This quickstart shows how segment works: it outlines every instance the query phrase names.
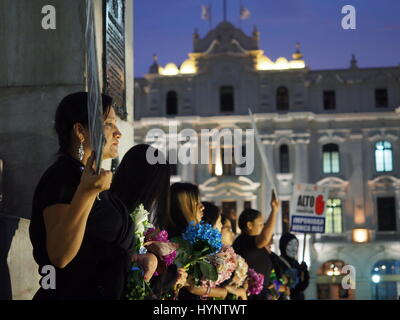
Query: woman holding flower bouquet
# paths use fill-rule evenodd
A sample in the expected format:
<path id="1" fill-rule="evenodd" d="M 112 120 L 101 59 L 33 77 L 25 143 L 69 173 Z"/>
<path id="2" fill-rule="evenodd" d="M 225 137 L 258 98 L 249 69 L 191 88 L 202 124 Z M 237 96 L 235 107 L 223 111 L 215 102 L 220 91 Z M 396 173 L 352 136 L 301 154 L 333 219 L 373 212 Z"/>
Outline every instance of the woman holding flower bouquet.
<path id="1" fill-rule="evenodd" d="M 276 217 L 279 207 L 279 203 L 273 192 L 271 202 L 271 213 L 266 223 L 264 223 L 261 212 L 253 209 L 247 209 L 242 212 L 239 218 L 239 227 L 242 233 L 234 242 L 233 246 L 236 252 L 242 256 L 246 261 L 251 269 L 262 275 L 264 279 L 263 290 L 260 295 L 248 297 L 251 299 L 262 300 L 266 299 L 267 293 L 267 289 L 269 282 L 272 265 L 269 255 L 265 247 L 269 244 L 272 237 L 276 221 Z"/>
<path id="2" fill-rule="evenodd" d="M 165 225 L 169 215 L 170 173 L 170 167 L 164 156 L 158 149 L 146 144 L 140 144 L 133 147 L 127 152 L 116 170 L 109 192 L 122 201 L 134 220 L 136 241 L 136 250 L 150 252 L 156 255 L 158 262 L 157 269 L 146 292 L 137 293 L 136 287 L 141 282 L 134 279 L 134 272 L 130 273 L 127 294 L 128 299 L 146 299 L 151 298 L 160 299 L 175 285 L 179 284 L 183 286 L 186 282 L 186 272 L 182 269 L 177 269 L 173 263 L 176 256 L 176 246 L 170 242 L 167 231 L 157 229 L 148 221 L 150 214 L 154 217 L 154 224 L 158 226 Z M 156 157 L 159 161 L 151 165 L 147 160 L 151 157 Z"/>
<path id="3" fill-rule="evenodd" d="M 171 187 L 171 192 L 170 215 L 166 222 L 165 228 L 171 236 L 180 239 L 180 253 L 177 258 L 178 263 L 184 264 L 188 271 L 188 281 L 186 285 L 180 292 L 179 299 L 198 299 L 207 297 L 225 299 L 228 293 L 227 289 L 208 286 L 209 287 L 201 287 L 200 282 L 204 275 L 202 271 L 207 272 L 207 276 L 217 276 L 217 270 L 205 259 L 208 255 L 218 252 L 222 246 L 220 231 L 213 229 L 211 225 L 202 223 L 204 207 L 200 199 L 200 195 L 198 187 L 190 183 L 174 183 Z"/>
<path id="4" fill-rule="evenodd" d="M 32 215 L 29 232 L 35 260 L 39 266 L 39 273 L 45 265 L 55 267 L 55 289 L 46 289 L 40 288 L 33 299 L 119 299 L 124 287 L 124 271 L 129 260 L 134 259 L 146 269 L 146 277 L 154 272 L 157 261 L 154 255 L 127 255 L 133 243 L 132 224 L 122 209 L 122 202 L 103 191 L 109 189 L 112 177 L 112 172 L 101 170 L 99 175 L 93 171 L 94 154 L 90 147 L 88 123 L 87 101 L 88 97 L 86 91 L 67 95 L 58 106 L 55 119 L 55 127 L 60 147 L 57 160 L 49 167 L 40 180 L 34 193 Z M 103 159 L 118 157 L 118 145 L 121 134 L 116 125 L 116 117 L 110 96 L 102 95 L 105 143 L 103 149 Z"/>
<path id="5" fill-rule="evenodd" d="M 239 298 L 243 300 L 247 300 L 246 285 L 247 271 L 247 267 L 241 264 L 245 261 L 240 256 L 235 253 L 232 247 L 234 237 L 231 229 L 227 231 L 226 227 L 230 220 L 224 218 L 225 229 L 221 235 L 223 245 L 221 251 L 207 259 L 217 268 L 218 274 L 218 279 L 214 281 L 209 280 L 201 282 L 203 287 L 208 287 L 206 286 L 225 288 L 228 292 L 226 299 L 234 299 Z M 211 225 L 217 230 L 222 231 L 223 226 L 221 211 L 217 206 L 209 202 L 203 202 L 204 210 L 203 221 Z"/>

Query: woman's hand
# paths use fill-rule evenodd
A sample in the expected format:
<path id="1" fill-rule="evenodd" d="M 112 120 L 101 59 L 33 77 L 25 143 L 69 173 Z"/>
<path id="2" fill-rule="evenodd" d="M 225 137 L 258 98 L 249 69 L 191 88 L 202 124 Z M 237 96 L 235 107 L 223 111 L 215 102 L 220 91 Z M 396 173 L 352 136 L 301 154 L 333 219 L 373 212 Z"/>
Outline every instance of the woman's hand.
<path id="1" fill-rule="evenodd" d="M 95 159 L 95 154 L 93 151 L 86 163 L 84 170 L 82 173 L 80 184 L 81 191 L 97 194 L 101 192 L 109 189 L 111 184 L 112 178 L 112 172 L 101 169 L 98 175 L 94 172 L 93 166 Z"/>
<path id="2" fill-rule="evenodd" d="M 143 269 L 144 273 L 144 280 L 146 281 L 150 281 L 150 280 L 157 268 L 158 262 L 157 258 L 154 254 L 150 253 L 145 253 L 147 254 L 134 254 L 132 257 L 132 262 L 135 262 Z"/>
<path id="3" fill-rule="evenodd" d="M 237 288 L 233 286 L 229 285 L 224 288 L 228 291 L 228 293 L 235 295 L 242 300 L 247 300 L 247 294 L 245 289 L 243 288 Z"/>
<path id="4" fill-rule="evenodd" d="M 276 212 L 274 213 L 278 212 L 280 204 L 280 202 L 276 197 L 275 191 L 272 192 L 270 207 L 271 205 L 271 211 Z"/>
<path id="5" fill-rule="evenodd" d="M 185 270 L 184 268 L 178 268 L 178 278 L 175 284 L 176 287 L 179 288 L 180 288 L 186 285 L 187 284 L 187 280 L 188 274 Z"/>

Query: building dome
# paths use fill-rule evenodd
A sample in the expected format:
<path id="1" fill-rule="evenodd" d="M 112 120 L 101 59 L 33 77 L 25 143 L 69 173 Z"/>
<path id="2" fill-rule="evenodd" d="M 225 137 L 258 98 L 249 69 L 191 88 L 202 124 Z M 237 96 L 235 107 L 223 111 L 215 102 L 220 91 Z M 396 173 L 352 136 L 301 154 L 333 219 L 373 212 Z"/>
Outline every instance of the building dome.
<path id="1" fill-rule="evenodd" d="M 183 74 L 193 74 L 197 72 L 196 64 L 194 60 L 192 59 L 186 59 L 182 64 L 180 68 L 180 73 Z"/>
<path id="2" fill-rule="evenodd" d="M 168 63 L 164 68 L 160 68 L 160 73 L 161 75 L 172 76 L 179 74 L 179 70 L 175 63 Z"/>

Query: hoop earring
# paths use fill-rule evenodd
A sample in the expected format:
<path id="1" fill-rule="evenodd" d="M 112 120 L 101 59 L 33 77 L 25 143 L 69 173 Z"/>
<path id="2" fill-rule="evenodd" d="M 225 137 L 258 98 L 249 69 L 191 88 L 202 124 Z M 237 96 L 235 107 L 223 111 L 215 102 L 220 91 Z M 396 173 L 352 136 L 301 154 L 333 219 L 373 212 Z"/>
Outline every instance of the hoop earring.
<path id="1" fill-rule="evenodd" d="M 83 159 L 84 154 L 84 150 L 82 141 L 81 140 L 80 145 L 78 151 L 78 157 L 81 162 Z"/>

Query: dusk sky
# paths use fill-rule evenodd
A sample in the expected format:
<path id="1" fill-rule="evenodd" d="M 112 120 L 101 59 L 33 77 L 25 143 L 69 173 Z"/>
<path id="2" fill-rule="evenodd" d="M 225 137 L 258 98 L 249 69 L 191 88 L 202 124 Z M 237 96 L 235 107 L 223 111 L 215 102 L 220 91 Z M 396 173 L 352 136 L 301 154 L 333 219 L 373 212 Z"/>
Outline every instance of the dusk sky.
<path id="1" fill-rule="evenodd" d="M 249 35 L 256 24 L 261 34 L 260 47 L 268 57 L 274 60 L 281 56 L 290 58 L 295 49 L 295 43 L 299 40 L 306 65 L 312 69 L 325 69 L 346 68 L 350 65 L 351 54 L 355 52 L 360 67 L 400 66 L 400 0 L 227 0 L 228 10 L 227 14 L 228 20 L 238 27 L 240 2 L 251 11 L 251 17 L 241 22 L 242 30 Z M 158 54 L 160 66 L 173 61 L 179 66 L 187 57 L 188 53 L 192 52 L 192 36 L 194 28 L 198 28 L 201 37 L 203 38 L 209 30 L 209 22 L 201 19 L 201 6 L 212 4 L 212 26 L 214 27 L 223 20 L 222 0 L 135 0 L 135 77 L 142 76 L 147 73 L 154 53 Z M 343 30 L 340 22 L 344 16 L 341 12 L 343 6 L 350 4 L 356 8 L 356 30 Z"/>

